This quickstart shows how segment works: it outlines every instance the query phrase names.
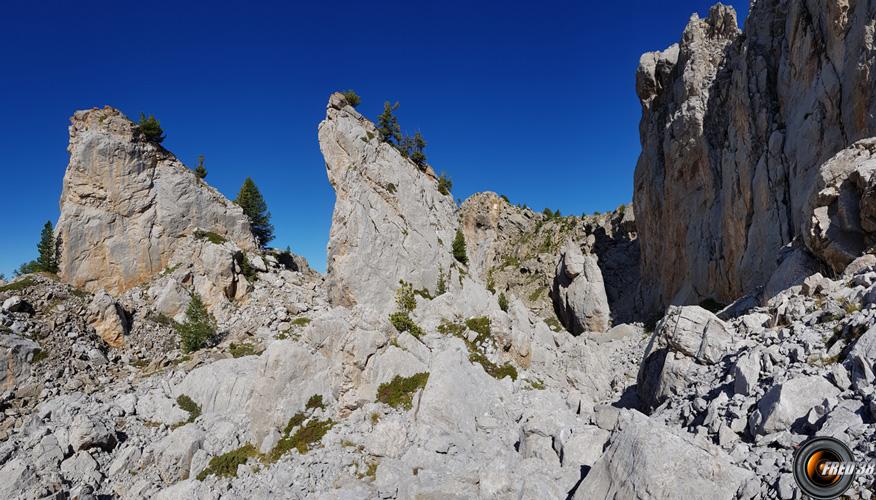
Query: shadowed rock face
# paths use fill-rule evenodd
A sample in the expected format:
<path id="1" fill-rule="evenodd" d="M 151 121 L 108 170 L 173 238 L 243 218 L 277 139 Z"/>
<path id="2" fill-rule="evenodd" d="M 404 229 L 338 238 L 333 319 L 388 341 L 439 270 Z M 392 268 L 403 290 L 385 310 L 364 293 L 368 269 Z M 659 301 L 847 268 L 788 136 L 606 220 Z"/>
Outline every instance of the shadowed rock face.
<path id="1" fill-rule="evenodd" d="M 57 228 L 61 251 L 60 274 L 65 281 L 90 291 L 104 289 L 115 294 L 145 282 L 168 265 L 181 239 L 200 230 L 216 233 L 245 250 L 253 250 L 256 245 L 251 235 L 249 223 L 242 210 L 199 179 L 168 151 L 143 139 L 136 125 L 115 109 L 107 107 L 76 112 L 71 121 L 69 146 L 70 160 L 64 179 L 60 204 L 61 214 Z"/>
<path id="2" fill-rule="evenodd" d="M 707 19 L 692 17 L 679 43 L 665 50 L 643 55 L 637 73 L 637 90 L 643 110 L 640 126 L 642 150 L 635 173 L 634 203 L 642 251 L 642 288 L 652 313 L 669 303 L 693 303 L 708 299 L 727 302 L 765 283 L 778 265 L 777 252 L 797 237 L 805 236 L 808 249 L 837 269 L 852 259 L 842 253 L 859 242 L 855 240 L 839 252 L 806 236 L 813 216 L 810 201 L 819 190 L 821 165 L 845 147 L 876 134 L 876 100 L 872 99 L 875 52 L 872 34 L 876 20 L 876 2 L 760 0 L 753 5 L 743 33 L 738 29 L 734 10 L 719 4 L 712 8 Z"/>
<path id="3" fill-rule="evenodd" d="M 438 193 L 437 178 L 429 167 L 423 172 L 412 162 L 405 158 L 392 146 L 380 140 L 376 127 L 347 103 L 342 94 L 332 94 L 328 104 L 326 119 L 319 125 L 319 143 L 326 162 L 327 177 L 337 193 L 328 247 L 327 280 L 329 299 L 336 305 L 366 304 L 380 310 L 394 308 L 394 291 L 398 288 L 400 278 L 410 282 L 415 288 L 435 291 L 441 270 L 449 276 L 453 265 L 450 249 L 456 228 L 456 206 L 451 196 Z M 448 287 L 455 280 L 447 279 Z"/>

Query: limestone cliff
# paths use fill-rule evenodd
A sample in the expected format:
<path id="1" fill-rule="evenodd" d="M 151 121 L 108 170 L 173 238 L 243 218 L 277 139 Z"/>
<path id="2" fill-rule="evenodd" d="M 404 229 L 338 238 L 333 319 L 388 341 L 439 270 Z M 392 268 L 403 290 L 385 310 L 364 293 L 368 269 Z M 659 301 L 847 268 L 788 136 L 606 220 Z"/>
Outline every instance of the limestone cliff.
<path id="1" fill-rule="evenodd" d="M 201 231 L 214 233 L 245 250 L 255 249 L 256 245 L 251 235 L 249 223 L 242 210 L 198 178 L 168 151 L 142 137 L 137 126 L 116 109 L 107 107 L 76 112 L 71 120 L 69 148 L 70 160 L 64 179 L 60 204 L 61 214 L 57 227 L 61 251 L 60 274 L 65 281 L 90 291 L 104 289 L 115 294 L 145 282 L 168 266 L 182 239 Z"/>
<path id="2" fill-rule="evenodd" d="M 779 250 L 807 233 L 812 217 L 810 201 L 819 188 L 821 165 L 845 147 L 876 133 L 876 101 L 872 100 L 876 2 L 835 0 L 800 2 L 761 0 L 754 2 L 743 32 L 738 29 L 734 9 L 719 4 L 713 7 L 705 20 L 693 15 L 679 43 L 661 52 L 643 54 L 637 73 L 637 90 L 643 111 L 640 127 L 642 150 L 635 173 L 634 202 L 642 249 L 642 287 L 652 313 L 669 303 L 694 303 L 709 299 L 727 302 L 765 283 L 779 264 Z M 847 256 L 837 260 L 808 238 L 803 242 L 819 258 L 840 269 L 850 260 Z"/>
<path id="3" fill-rule="evenodd" d="M 328 178 L 336 193 L 336 198 L 328 247 L 327 282 L 329 298 L 336 305 L 368 304 L 378 310 L 394 308 L 394 294 L 402 278 L 416 288 L 435 292 L 441 271 L 449 276 L 454 263 L 450 251 L 456 228 L 456 206 L 451 196 L 441 194 L 437 187 L 437 178 L 429 167 L 423 172 L 391 145 L 380 140 L 375 126 L 350 106 L 342 94 L 336 93 L 330 97 L 325 120 L 319 125 L 319 143 L 326 162 Z"/>

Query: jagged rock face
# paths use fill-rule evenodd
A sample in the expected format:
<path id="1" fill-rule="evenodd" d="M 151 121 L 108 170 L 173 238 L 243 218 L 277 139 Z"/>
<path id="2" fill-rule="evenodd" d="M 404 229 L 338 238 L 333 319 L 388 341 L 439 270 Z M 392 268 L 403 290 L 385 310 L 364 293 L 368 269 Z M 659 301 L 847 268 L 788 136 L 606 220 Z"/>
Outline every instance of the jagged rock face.
<path id="1" fill-rule="evenodd" d="M 70 125 L 70 161 L 65 175 L 60 205 L 61 213 L 57 228 L 61 251 L 60 274 L 65 281 L 90 291 L 101 289 L 117 294 L 146 281 L 166 267 L 177 249 L 179 240 L 199 230 L 216 233 L 245 250 L 256 249 L 247 219 L 242 210 L 199 179 L 170 153 L 142 137 L 137 127 L 116 109 L 106 108 L 75 112 Z"/>
<path id="2" fill-rule="evenodd" d="M 610 312 L 602 275 L 598 265 L 596 256 L 591 254 L 584 255 L 574 241 L 568 240 L 564 246 L 557 265 L 551 295 L 557 316 L 569 332 L 576 334 L 586 331 L 597 332 L 605 332 L 610 325 Z"/>
<path id="3" fill-rule="evenodd" d="M 328 247 L 327 282 L 329 297 L 334 305 L 367 304 L 383 311 L 395 306 L 393 296 L 402 278 L 416 288 L 435 292 L 441 271 L 449 277 L 453 263 L 450 251 L 456 228 L 456 206 L 451 196 L 439 194 L 436 177 L 430 168 L 423 172 L 391 145 L 381 141 L 375 126 L 352 107 L 340 93 L 334 93 L 329 100 L 326 118 L 319 126 L 319 143 L 326 162 L 328 178 L 336 193 L 336 198 Z"/>
<path id="4" fill-rule="evenodd" d="M 637 74 L 637 91 L 644 111 L 640 125 L 642 151 L 635 173 L 634 201 L 642 248 L 642 286 L 651 312 L 671 303 L 694 303 L 708 298 L 727 302 L 765 283 L 777 266 L 777 252 L 795 238 L 808 233 L 810 200 L 817 191 L 822 163 L 853 142 L 876 134 L 876 100 L 872 99 L 874 57 L 873 32 L 876 21 L 876 2 L 760 0 L 752 5 L 744 35 L 738 29 L 734 10 L 717 4 L 706 19 L 692 17 L 678 45 L 642 56 Z M 851 259 L 834 255 L 833 248 L 823 255 L 828 261 L 840 263 Z M 810 250 L 821 252 L 823 245 L 809 243 Z"/>
<path id="5" fill-rule="evenodd" d="M 615 322 L 631 322 L 638 319 L 640 307 L 637 293 L 639 254 L 633 211 L 627 206 L 605 214 L 582 216 L 550 217 L 508 203 L 506 199 L 492 192 L 476 193 L 463 202 L 460 211 L 460 223 L 468 245 L 469 271 L 490 285 L 498 292 L 516 296 L 539 316 L 552 319 L 555 315 L 554 301 L 551 296 L 557 263 L 566 240 L 571 239 L 587 254 L 598 258 L 599 271 L 604 279 L 603 295 L 607 295 L 612 317 Z"/>
<path id="6" fill-rule="evenodd" d="M 864 251 L 871 249 L 876 241 L 876 175 L 876 138 L 869 138 L 860 141 L 841 151 L 821 166 L 805 212 L 810 218 L 803 220 L 803 241 L 812 252 L 821 257 L 834 272 L 840 272 Z"/>

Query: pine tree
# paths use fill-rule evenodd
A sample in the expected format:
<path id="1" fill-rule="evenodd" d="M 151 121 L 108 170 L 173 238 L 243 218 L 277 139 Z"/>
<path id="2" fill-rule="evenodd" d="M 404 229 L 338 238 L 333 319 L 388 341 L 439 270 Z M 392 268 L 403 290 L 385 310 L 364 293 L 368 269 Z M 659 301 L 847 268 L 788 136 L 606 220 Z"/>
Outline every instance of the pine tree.
<path id="1" fill-rule="evenodd" d="M 380 139 L 391 144 L 398 145 L 401 141 L 401 130 L 397 118 L 393 113 L 400 106 L 397 101 L 393 106 L 387 100 L 384 105 L 384 110 L 382 114 L 378 116 L 378 132 L 380 135 Z"/>
<path id="2" fill-rule="evenodd" d="M 204 161 L 205 159 L 204 155 L 199 155 L 197 167 L 193 170 L 199 179 L 205 179 L 208 173 L 204 165 Z"/>
<path id="3" fill-rule="evenodd" d="M 271 215 L 267 209 L 267 205 L 265 201 L 257 187 L 250 177 L 247 177 L 243 184 L 235 201 L 243 210 L 249 219 L 253 236 L 257 239 L 259 245 L 263 247 L 274 238 L 274 228 L 270 221 Z"/>
<path id="4" fill-rule="evenodd" d="M 427 144 L 420 132 L 418 130 L 412 139 L 412 150 L 410 154 L 411 160 L 420 167 L 421 170 L 425 171 L 426 163 L 426 157 L 424 153 L 424 150 Z"/>
<path id="5" fill-rule="evenodd" d="M 442 172 L 438 179 L 438 191 L 443 195 L 450 195 L 450 191 L 452 188 L 452 181 L 446 174 Z"/>
<path id="6" fill-rule="evenodd" d="M 462 231 L 458 229 L 454 240 L 452 244 L 452 253 L 455 259 L 461 263 L 467 266 L 468 258 L 467 260 L 466 243 Z"/>
<path id="7" fill-rule="evenodd" d="M 200 296 L 196 293 L 194 293 L 186 310 L 186 320 L 181 324 L 176 324 L 175 327 L 180 336 L 180 348 L 187 353 L 196 351 L 206 346 L 207 342 L 215 336 L 217 326 L 214 317 L 208 311 Z"/>
<path id="8" fill-rule="evenodd" d="M 41 233 L 40 241 L 38 245 L 39 256 L 37 260 L 37 266 L 40 271 L 52 273 L 58 273 L 58 266 L 57 250 L 52 223 L 48 220 L 44 226 Z"/>
<path id="9" fill-rule="evenodd" d="M 147 118 L 144 113 L 141 113 L 138 125 L 140 130 L 148 141 L 160 144 L 165 138 L 165 136 L 158 120 L 152 114 Z"/>
<path id="10" fill-rule="evenodd" d="M 355 108 L 361 103 L 361 99 L 359 95 L 353 90 L 351 89 L 346 91 L 342 92 L 347 101 L 349 105 Z"/>

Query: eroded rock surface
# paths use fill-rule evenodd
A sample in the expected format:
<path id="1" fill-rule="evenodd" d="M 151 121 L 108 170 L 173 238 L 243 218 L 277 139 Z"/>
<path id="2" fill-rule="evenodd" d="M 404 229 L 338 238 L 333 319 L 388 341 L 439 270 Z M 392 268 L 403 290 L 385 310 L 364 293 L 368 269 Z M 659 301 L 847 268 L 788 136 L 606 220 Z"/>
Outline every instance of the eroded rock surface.
<path id="1" fill-rule="evenodd" d="M 454 265 L 450 251 L 456 228 L 456 206 L 451 196 L 439 193 L 436 175 L 428 168 L 422 171 L 390 144 L 381 141 L 375 126 L 348 104 L 342 94 L 334 93 L 327 106 L 326 118 L 319 126 L 320 148 L 325 158 L 327 174 L 336 196 L 329 241 L 327 270 L 329 296 L 333 304 L 348 306 L 360 303 L 385 311 L 393 307 L 394 290 L 398 288 L 399 280 L 404 279 L 418 289 L 436 290 L 441 272 L 449 276 Z"/>
<path id="2" fill-rule="evenodd" d="M 671 303 L 698 303 L 709 298 L 725 304 L 765 283 L 776 268 L 780 249 L 796 238 L 804 238 L 810 250 L 839 270 L 863 249 L 871 238 L 866 221 L 867 202 L 856 201 L 867 188 L 848 169 L 837 179 L 831 172 L 855 155 L 860 160 L 869 142 L 858 143 L 848 154 L 822 166 L 844 148 L 876 134 L 876 102 L 873 98 L 873 69 L 876 59 L 873 42 L 874 2 L 790 2 L 767 0 L 753 3 L 742 34 L 732 7 L 714 5 L 706 18 L 692 17 L 678 43 L 662 52 L 646 53 L 640 61 L 636 86 L 643 110 L 640 126 L 642 150 L 635 173 L 634 203 L 641 240 L 643 290 L 651 313 Z M 838 184 L 834 194 L 823 193 L 825 175 Z"/>
<path id="3" fill-rule="evenodd" d="M 249 223 L 242 210 L 195 176 L 193 172 L 163 148 L 145 139 L 136 125 L 116 109 L 105 107 L 76 112 L 71 120 L 69 145 L 70 161 L 66 171 L 60 205 L 62 213 L 57 225 L 57 234 L 60 241 L 60 276 L 73 285 L 91 291 L 102 288 L 115 295 L 146 281 L 166 268 L 179 248 L 178 240 L 199 231 L 210 232 L 231 241 L 243 250 L 253 250 L 256 246 L 250 231 Z"/>

